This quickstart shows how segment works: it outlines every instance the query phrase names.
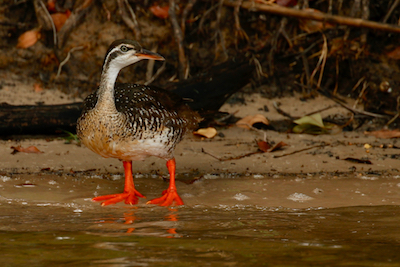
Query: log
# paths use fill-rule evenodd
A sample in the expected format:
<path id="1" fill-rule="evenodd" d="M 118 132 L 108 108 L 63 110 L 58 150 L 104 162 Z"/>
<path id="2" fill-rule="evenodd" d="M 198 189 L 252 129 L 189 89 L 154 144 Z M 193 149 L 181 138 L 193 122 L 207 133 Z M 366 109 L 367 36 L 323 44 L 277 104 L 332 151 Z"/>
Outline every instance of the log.
<path id="1" fill-rule="evenodd" d="M 82 102 L 78 103 L 74 103 L 61 105 L 27 105 L 19 106 L 9 105 L 5 103 L 0 104 L 0 136 L 24 134 L 54 134 L 59 133 L 63 130 L 75 132 L 75 128 L 77 119 L 80 116 L 82 108 Z"/>
<path id="2" fill-rule="evenodd" d="M 254 68 L 248 60 L 233 59 L 211 68 L 189 79 L 180 82 L 167 84 L 164 89 L 170 90 L 177 94 L 181 97 L 189 100 L 187 103 L 192 109 L 198 111 L 206 120 L 210 120 L 229 97 L 248 83 L 252 75 Z M 82 110 L 82 102 L 59 105 L 31 105 L 15 106 L 4 103 L 0 104 L 0 136 L 30 134 L 28 135 L 41 134 L 52 135 L 62 133 L 62 130 L 75 133 L 76 122 L 80 115 Z"/>

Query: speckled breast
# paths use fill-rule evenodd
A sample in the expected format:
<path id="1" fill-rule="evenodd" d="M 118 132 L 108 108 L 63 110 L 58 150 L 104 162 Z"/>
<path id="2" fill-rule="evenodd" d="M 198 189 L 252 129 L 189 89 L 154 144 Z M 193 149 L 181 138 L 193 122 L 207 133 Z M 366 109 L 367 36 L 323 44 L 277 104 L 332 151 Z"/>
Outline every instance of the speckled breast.
<path id="1" fill-rule="evenodd" d="M 96 153 L 104 157 L 111 157 L 123 160 L 142 160 L 150 156 L 156 156 L 167 160 L 172 158 L 175 146 L 182 138 L 182 131 L 169 127 L 164 126 L 160 123 L 156 128 L 154 124 L 155 119 L 150 120 L 139 119 L 131 123 L 122 113 L 105 115 L 103 112 L 100 117 L 96 109 L 95 109 L 88 112 L 78 120 L 77 132 L 80 139 L 83 144 Z"/>

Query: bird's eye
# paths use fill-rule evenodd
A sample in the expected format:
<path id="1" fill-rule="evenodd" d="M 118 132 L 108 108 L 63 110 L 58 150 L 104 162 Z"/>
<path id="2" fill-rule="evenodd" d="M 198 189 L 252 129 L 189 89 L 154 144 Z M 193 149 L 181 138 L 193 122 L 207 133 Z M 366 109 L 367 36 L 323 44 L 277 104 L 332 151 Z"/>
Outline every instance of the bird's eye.
<path id="1" fill-rule="evenodd" d="M 129 50 L 127 46 L 123 45 L 124 46 L 121 46 L 120 50 L 123 52 L 127 52 Z"/>

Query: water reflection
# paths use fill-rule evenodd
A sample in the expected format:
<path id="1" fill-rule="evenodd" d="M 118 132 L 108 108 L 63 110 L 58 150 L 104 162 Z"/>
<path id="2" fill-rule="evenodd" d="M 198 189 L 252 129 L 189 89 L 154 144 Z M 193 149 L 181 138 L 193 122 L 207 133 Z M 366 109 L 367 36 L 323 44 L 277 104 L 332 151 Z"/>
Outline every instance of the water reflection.
<path id="1" fill-rule="evenodd" d="M 157 216 L 152 216 L 150 221 L 148 217 L 144 220 L 136 215 L 140 211 L 140 207 L 136 206 L 131 206 L 129 207 L 124 207 L 129 211 L 124 211 L 121 216 L 116 216 L 114 213 L 102 218 L 94 220 L 94 224 L 114 224 L 117 226 L 113 228 L 119 228 L 118 225 L 129 225 L 125 233 L 130 234 L 137 234 L 139 235 L 144 234 L 144 228 L 148 228 L 153 227 L 157 225 L 165 228 L 165 231 L 163 234 L 159 235 L 160 237 L 171 238 L 179 238 L 183 236 L 177 232 L 177 227 L 179 220 L 179 211 L 176 207 L 161 208 L 167 210 L 167 214 L 159 213 L 153 213 Z M 161 221 L 172 222 L 165 224 L 160 223 Z M 141 231 L 135 231 L 138 226 Z M 149 234 L 146 230 L 145 235 Z M 145 210 L 142 206 L 141 208 Z M 168 234 L 166 236 L 165 232 Z"/>
<path id="2" fill-rule="evenodd" d="M 12 206 L 6 216 L 7 205 L 2 205 L 0 212 L 0 225 L 4 229 L 0 233 L 0 248 L 3 258 L 2 266 L 189 266 L 261 266 L 267 264 L 271 266 L 400 266 L 400 233 L 398 224 L 400 215 L 398 206 L 365 206 L 330 209 L 307 209 L 263 208 L 251 206 L 221 207 L 186 207 L 168 208 L 141 206 L 124 207 L 118 206 L 105 209 L 86 209 L 78 216 L 69 212 L 61 212 L 58 207 L 39 207 L 29 206 L 26 210 Z M 16 215 L 11 217 L 13 211 Z"/>

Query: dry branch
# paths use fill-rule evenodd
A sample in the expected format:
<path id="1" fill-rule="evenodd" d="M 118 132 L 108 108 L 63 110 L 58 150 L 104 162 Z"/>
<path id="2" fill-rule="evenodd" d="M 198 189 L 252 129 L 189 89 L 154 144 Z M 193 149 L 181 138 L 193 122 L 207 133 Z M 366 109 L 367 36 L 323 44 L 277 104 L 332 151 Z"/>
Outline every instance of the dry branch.
<path id="1" fill-rule="evenodd" d="M 80 1 L 80 5 L 77 6 L 71 14 L 70 16 L 61 29 L 58 34 L 58 47 L 59 49 L 63 48 L 66 41 L 68 39 L 69 35 L 74 28 L 79 24 L 89 9 L 92 5 L 94 1 L 95 0 L 84 0 Z"/>
<path id="2" fill-rule="evenodd" d="M 309 19 L 328 23 L 344 25 L 362 28 L 367 28 L 376 30 L 380 30 L 390 32 L 400 33 L 400 27 L 394 25 L 376 22 L 355 18 L 339 16 L 335 15 L 331 15 L 324 13 L 304 11 L 291 8 L 288 8 L 276 5 L 268 5 L 264 4 L 256 3 L 252 1 L 245 1 L 241 4 L 241 8 L 244 8 L 254 12 L 262 12 L 271 13 L 284 16 L 293 17 L 304 19 Z M 226 6 L 235 7 L 236 5 L 236 1 L 229 0 L 225 0 L 224 3 Z"/>
<path id="3" fill-rule="evenodd" d="M 189 73 L 189 66 L 186 58 L 185 53 L 183 42 L 184 42 L 184 37 L 177 18 L 175 10 L 176 8 L 175 0 L 170 0 L 169 3 L 169 15 L 170 21 L 172 26 L 175 39 L 178 46 L 179 64 L 178 68 L 179 80 L 183 80 L 187 78 Z"/>
<path id="4" fill-rule="evenodd" d="M 128 1 L 126 0 L 118 0 L 119 11 L 122 18 L 125 24 L 134 32 L 135 38 L 136 40 L 140 42 L 141 40 L 141 33 L 139 25 L 135 14 Z"/>
<path id="5" fill-rule="evenodd" d="M 189 0 L 184 9 L 182 13 L 181 24 L 181 28 L 183 35 L 185 35 L 186 21 L 188 16 L 190 12 L 193 8 L 194 5 L 196 4 L 197 0 Z"/>

